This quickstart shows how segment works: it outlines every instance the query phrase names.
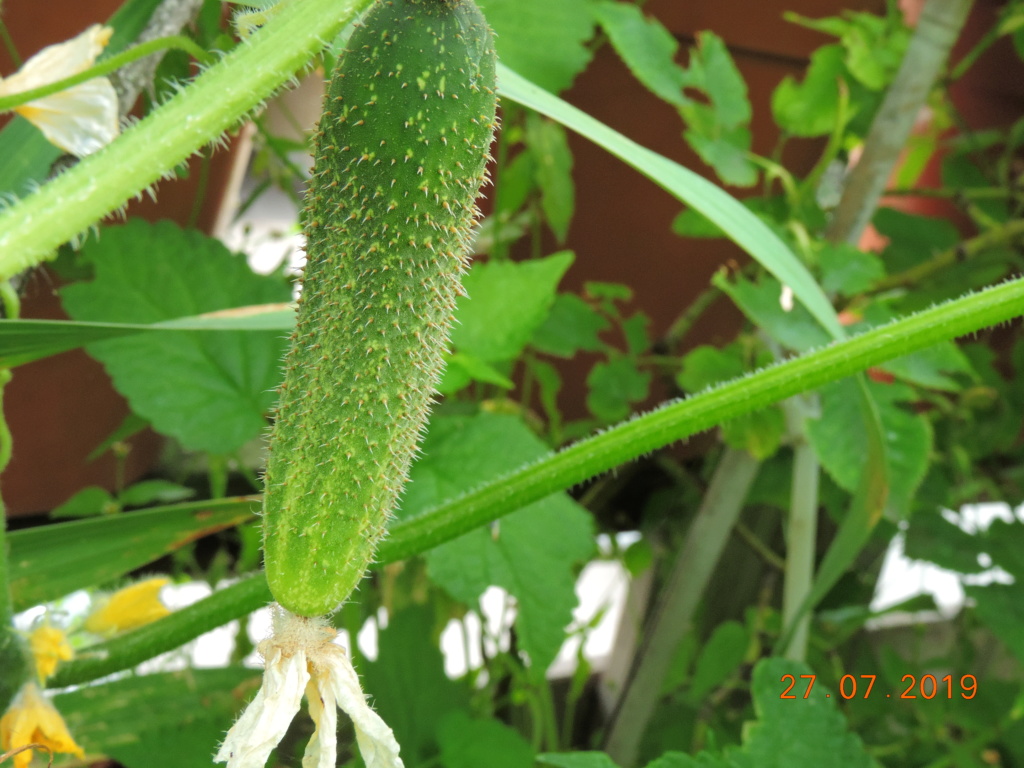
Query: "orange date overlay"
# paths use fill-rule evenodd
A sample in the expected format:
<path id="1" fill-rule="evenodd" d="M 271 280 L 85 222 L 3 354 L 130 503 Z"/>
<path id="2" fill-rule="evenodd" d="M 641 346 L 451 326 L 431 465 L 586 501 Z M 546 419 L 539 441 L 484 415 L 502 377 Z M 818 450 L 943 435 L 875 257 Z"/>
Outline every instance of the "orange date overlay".
<path id="1" fill-rule="evenodd" d="M 958 696 L 963 699 L 972 699 L 977 695 L 978 685 L 976 676 L 968 674 L 961 676 L 957 683 L 952 675 L 946 675 L 940 678 L 930 674 L 919 676 L 908 674 L 901 678 L 902 691 L 884 692 L 880 689 L 874 692 L 875 697 L 906 699 L 933 699 L 937 697 L 951 699 Z M 847 700 L 857 698 L 867 699 L 871 696 L 876 682 L 876 675 L 862 675 L 856 676 L 847 674 L 841 677 L 839 683 L 839 696 Z M 780 695 L 780 699 L 807 699 L 817 694 L 811 694 L 817 677 L 813 673 L 796 676 L 788 674 L 781 677 L 780 682 L 787 685 Z M 825 692 L 824 696 L 829 699 L 832 694 Z"/>

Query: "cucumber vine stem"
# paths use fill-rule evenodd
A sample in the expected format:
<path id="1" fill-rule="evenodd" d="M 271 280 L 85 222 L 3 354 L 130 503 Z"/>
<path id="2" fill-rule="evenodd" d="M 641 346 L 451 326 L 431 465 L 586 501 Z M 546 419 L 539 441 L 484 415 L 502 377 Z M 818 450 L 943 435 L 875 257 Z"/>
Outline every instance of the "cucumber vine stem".
<path id="1" fill-rule="evenodd" d="M 378 563 L 383 564 L 412 557 L 527 505 L 659 448 L 736 417 L 898 357 L 1020 316 L 1024 311 L 1024 277 L 962 297 L 760 371 L 685 400 L 673 402 L 510 473 L 412 519 L 394 526 L 378 551 Z M 60 686 L 82 683 L 134 665 L 260 607 L 271 598 L 262 574 L 258 574 L 172 615 L 92 649 L 93 655 L 64 664 L 51 683 Z"/>

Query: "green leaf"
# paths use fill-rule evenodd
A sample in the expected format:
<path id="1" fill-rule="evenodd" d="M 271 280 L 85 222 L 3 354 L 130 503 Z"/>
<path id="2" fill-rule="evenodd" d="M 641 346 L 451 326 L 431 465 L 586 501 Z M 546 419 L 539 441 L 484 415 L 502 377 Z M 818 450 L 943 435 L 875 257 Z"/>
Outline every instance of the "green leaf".
<path id="1" fill-rule="evenodd" d="M 649 332 L 650 318 L 644 312 L 638 312 L 622 321 L 622 328 L 627 344 L 627 352 L 632 355 L 638 355 L 647 351 L 652 346 Z"/>
<path id="2" fill-rule="evenodd" d="M 290 331 L 294 326 L 294 309 L 282 302 L 215 312 L 150 324 L 118 323 L 101 323 L 57 320 L 11 319 L 0 320 L 0 366 L 10 368 L 99 341 L 153 331 L 184 330 L 207 331 L 242 330 L 269 330 Z"/>
<path id="3" fill-rule="evenodd" d="M 438 391 L 442 394 L 453 394 L 475 380 L 481 382 L 495 385 L 507 390 L 514 389 L 514 383 L 507 377 L 491 365 L 470 355 L 462 353 L 456 353 L 449 356 L 442 380 L 438 386 Z"/>
<path id="4" fill-rule="evenodd" d="M 75 590 L 107 583 L 199 538 L 254 519 L 260 499 L 249 497 L 236 497 L 221 500 L 199 502 L 9 532 L 11 587 L 16 611 L 38 604 L 54 600 Z"/>
<path id="5" fill-rule="evenodd" d="M 496 362 L 512 360 L 518 357 L 538 327 L 543 323 L 554 300 L 558 284 L 573 259 L 572 252 L 563 251 L 544 258 L 521 262 L 477 262 L 462 281 L 468 296 L 459 298 L 451 342 L 457 350 L 485 362 Z"/>
<path id="6" fill-rule="evenodd" d="M 960 239 L 959 233 L 954 225 L 946 219 L 932 218 L 908 213 L 889 208 L 879 208 L 874 215 L 873 223 L 879 233 L 889 240 L 883 256 L 887 269 L 893 273 L 908 269 L 956 245 Z"/>
<path id="7" fill-rule="evenodd" d="M 691 700 L 698 703 L 735 672 L 745 658 L 750 644 L 750 637 L 745 627 L 737 621 L 726 621 L 716 627 L 710 638 L 705 643 L 696 664 L 689 693 Z"/>
<path id="8" fill-rule="evenodd" d="M 96 686 L 90 686 L 56 696 L 54 702 L 76 740 L 90 756 L 106 755 L 127 768 L 177 768 L 210 764 L 210 756 L 246 700 L 259 687 L 260 675 L 253 670 L 237 666 L 221 669 L 195 669 L 125 678 Z"/>
<path id="9" fill-rule="evenodd" d="M 617 356 L 606 363 L 600 362 L 594 365 L 587 378 L 588 393 L 587 398 L 587 408 L 596 416 L 606 421 L 616 421 L 626 418 L 631 410 L 631 404 L 644 400 L 648 395 L 652 378 L 650 372 L 639 370 L 634 360 L 624 356 Z"/>
<path id="10" fill-rule="evenodd" d="M 674 233 L 682 237 L 715 239 L 727 237 L 726 233 L 718 226 L 712 222 L 705 216 L 699 212 L 691 209 L 684 209 L 673 220 L 671 227 Z"/>
<path id="11" fill-rule="evenodd" d="M 848 297 L 855 296 L 868 290 L 874 282 L 885 275 L 885 268 L 883 262 L 877 255 L 862 251 L 852 244 L 846 243 L 835 244 L 825 243 L 819 253 L 819 263 L 822 273 L 821 286 L 826 292 Z"/>
<path id="12" fill-rule="evenodd" d="M 786 433 L 785 416 L 779 407 L 768 407 L 725 422 L 721 426 L 723 441 L 730 446 L 739 449 L 745 450 L 759 460 L 763 461 L 774 455 L 779 448 Z"/>
<path id="13" fill-rule="evenodd" d="M 829 692 L 820 682 L 815 684 L 809 697 L 792 700 L 779 698 L 787 683 L 781 681 L 784 675 L 793 675 L 801 682 L 800 674 L 812 674 L 811 668 L 801 662 L 779 658 L 769 658 L 761 661 L 754 668 L 752 690 L 757 721 L 746 724 L 742 752 L 756 768 L 790 768 L 794 766 L 842 766 L 846 768 L 872 768 L 874 764 L 859 737 L 849 731 L 845 718 L 837 707 L 838 695 L 825 696 Z"/>
<path id="14" fill-rule="evenodd" d="M 594 27 L 593 13 L 587 0 L 479 0 L 478 4 L 495 32 L 498 57 L 506 65 L 547 90 L 557 93 L 569 87 L 577 74 L 585 69 L 592 55 L 585 43 L 592 35 Z"/>
<path id="15" fill-rule="evenodd" d="M 609 321 L 599 312 L 577 295 L 568 293 L 561 293 L 556 296 L 545 321 L 537 328 L 530 343 L 542 352 L 567 358 L 572 357 L 579 351 L 601 351 L 606 347 L 600 338 L 600 333 L 610 327 Z"/>
<path id="16" fill-rule="evenodd" d="M 695 756 L 691 756 L 681 752 L 668 752 L 648 764 L 645 768 L 736 768 L 736 764 L 723 757 L 717 756 L 705 751 Z"/>
<path id="17" fill-rule="evenodd" d="M 915 492 L 927 470 L 933 439 L 931 425 L 925 417 L 908 411 L 901 403 L 914 401 L 914 391 L 906 385 L 869 382 L 868 389 L 878 408 L 884 437 L 889 493 L 887 508 L 891 513 L 900 517 L 905 515 Z M 821 390 L 821 418 L 807 422 L 808 435 L 823 466 L 840 486 L 852 493 L 858 486 L 868 446 L 862 428 L 863 420 L 853 379 L 847 379 L 828 385 Z"/>
<path id="18" fill-rule="evenodd" d="M 789 312 L 781 304 L 782 286 L 777 280 L 766 276 L 756 283 L 739 275 L 733 283 L 720 274 L 713 276 L 713 284 L 722 289 L 755 325 L 787 348 L 802 352 L 827 344 L 830 339 L 825 331 L 802 305 L 795 305 Z"/>
<path id="19" fill-rule="evenodd" d="M 448 713 L 468 707 L 469 693 L 465 687 L 448 678 L 445 673 L 443 655 L 434 640 L 434 616 L 427 606 L 414 605 L 390 616 L 388 626 L 379 633 L 377 661 L 362 666 L 365 689 L 373 693 L 375 709 L 393 730 L 402 750 L 403 761 L 410 766 L 425 764 L 439 752 L 439 724 Z"/>
<path id="20" fill-rule="evenodd" d="M 592 525 L 589 515 L 561 492 L 534 503 L 506 517 L 491 528 L 479 528 L 426 554 L 430 578 L 458 600 L 473 605 L 490 585 L 502 587 L 515 597 L 518 605 L 517 632 L 521 649 L 529 656 L 533 670 L 541 675 L 557 654 L 576 604 L 574 564 L 588 557 L 593 550 Z M 515 415 L 482 413 L 473 417 L 438 417 L 433 420 L 422 448 L 424 456 L 412 467 L 411 479 L 399 513 L 404 519 L 481 484 L 515 467 L 547 454 L 548 448 Z"/>
<path id="21" fill-rule="evenodd" d="M 128 487 L 119 493 L 118 502 L 124 506 L 129 507 L 145 506 L 155 503 L 169 504 L 185 500 L 195 495 L 195 489 L 173 482 L 160 479 L 140 481 Z"/>
<path id="22" fill-rule="evenodd" d="M 840 82 L 847 72 L 844 62 L 844 49 L 834 44 L 821 47 L 811 55 L 811 61 L 803 82 L 798 84 L 790 75 L 784 78 L 772 95 L 772 110 L 776 123 L 785 131 L 795 136 L 808 137 L 826 135 L 832 132 L 838 118 Z"/>
<path id="23" fill-rule="evenodd" d="M 682 389 L 691 394 L 703 391 L 718 383 L 739 377 L 747 371 L 742 356 L 742 347 L 734 342 L 722 348 L 706 345 L 696 347 L 683 357 L 681 369 L 676 378 Z"/>
<path id="24" fill-rule="evenodd" d="M 90 486 L 79 491 L 66 501 L 51 511 L 51 518 L 72 518 L 96 516 L 120 511 L 120 507 L 109 492 L 102 488 L 94 486 Z"/>
<path id="25" fill-rule="evenodd" d="M 900 357 L 883 364 L 880 368 L 893 374 L 903 380 L 924 387 L 951 392 L 957 392 L 963 389 L 963 384 L 950 376 L 958 373 L 969 380 L 977 378 L 975 372 L 967 358 L 954 342 L 948 341 L 911 354 Z"/>
<path id="26" fill-rule="evenodd" d="M 439 732 L 441 747 L 441 763 L 446 768 L 480 768 L 484 766 L 491 768 L 533 768 L 535 753 L 531 746 L 513 729 L 496 720 L 490 719 L 485 720 L 473 719 L 463 712 L 455 712 L 446 717 Z"/>
<path id="27" fill-rule="evenodd" d="M 720 188 L 680 165 L 639 145 L 591 117 L 531 83 L 499 62 L 499 90 L 503 96 L 549 116 L 608 150 L 674 195 L 680 202 L 705 216 L 783 283 L 790 286 L 797 298 L 834 339 L 842 339 L 846 335 L 830 302 L 802 263 L 771 229 L 738 201 Z"/>
<path id="28" fill-rule="evenodd" d="M 636 78 L 653 93 L 663 100 L 676 106 L 683 106 L 691 101 L 682 94 L 687 81 L 685 71 L 674 62 L 679 46 L 674 36 L 656 19 L 644 15 L 638 6 L 626 3 L 602 0 L 593 6 L 599 23 L 607 35 L 613 47 Z"/>
<path id="29" fill-rule="evenodd" d="M 965 586 L 965 592 L 975 603 L 975 611 L 979 618 L 1020 662 L 1024 662 L 1024 584 L 1018 579 L 1014 584 L 992 584 L 985 586 Z"/>
<path id="30" fill-rule="evenodd" d="M 544 753 L 537 756 L 537 761 L 545 765 L 555 766 L 559 768 L 618 768 L 617 764 L 604 752 L 589 751 L 587 752 L 557 753 Z"/>
<path id="31" fill-rule="evenodd" d="M 274 401 L 284 340 L 276 333 L 169 333 L 141 335 L 91 344 L 89 352 L 103 362 L 119 391 L 127 397 L 134 411 L 150 421 L 156 429 L 181 441 L 186 447 L 217 453 L 231 453 L 266 429 L 265 415 Z M 241 255 L 231 254 L 220 242 L 164 221 L 153 225 L 136 220 L 123 226 L 104 229 L 102 239 L 88 242 L 82 254 L 94 263 L 96 278 L 91 282 L 70 285 L 62 290 L 63 304 L 71 316 L 78 320 L 147 323 L 255 304 L 284 302 L 290 299 L 290 289 L 281 279 L 254 274 Z"/>
<path id="32" fill-rule="evenodd" d="M 753 186 L 757 180 L 756 166 L 747 158 L 751 148 L 752 133 L 745 126 L 736 128 L 715 130 L 714 134 L 709 135 L 696 130 L 688 130 L 684 132 L 684 138 L 707 165 L 711 166 L 725 184 L 741 187 Z"/>
<path id="33" fill-rule="evenodd" d="M 530 113 L 527 122 L 526 139 L 533 160 L 537 183 L 541 191 L 541 205 L 547 221 L 560 244 L 564 242 L 573 216 L 575 201 L 575 191 L 572 175 L 573 159 L 565 130 L 560 124 Z"/>

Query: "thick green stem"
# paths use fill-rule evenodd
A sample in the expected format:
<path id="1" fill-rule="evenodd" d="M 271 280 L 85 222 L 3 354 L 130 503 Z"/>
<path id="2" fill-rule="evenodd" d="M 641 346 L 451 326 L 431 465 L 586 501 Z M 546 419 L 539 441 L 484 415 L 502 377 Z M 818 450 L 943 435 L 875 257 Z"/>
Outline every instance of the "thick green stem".
<path id="1" fill-rule="evenodd" d="M 871 126 L 862 155 L 852 170 L 841 200 L 835 211 L 827 232 L 829 241 L 856 243 L 875 210 L 900 153 L 905 145 L 915 121 L 957 38 L 970 10 L 973 0 L 927 0 L 901 66 Z"/>
<path id="2" fill-rule="evenodd" d="M 909 353 L 1007 321 L 1024 313 L 1024 277 L 957 299 L 723 385 L 708 392 L 670 404 L 583 441 L 393 527 L 377 555 L 382 565 L 419 554 L 525 506 L 671 443 L 683 439 L 725 421 Z M 59 671 L 53 685 L 67 685 L 84 682 L 131 666 L 262 606 L 270 597 L 261 574 L 129 635 L 103 644 L 105 658 L 70 662 Z M 206 609 L 210 600 L 220 611 Z"/>
<path id="3" fill-rule="evenodd" d="M 692 626 L 694 615 L 740 513 L 760 463 L 744 450 L 727 449 L 718 465 L 700 508 L 687 534 L 684 546 L 678 553 L 642 645 L 626 688 L 618 702 L 609 727 L 605 750 L 617 764 L 628 767 L 635 764 L 642 739 L 659 702 L 662 685 L 678 646 Z"/>
<path id="4" fill-rule="evenodd" d="M 815 450 L 808 442 L 806 433 L 807 403 L 801 398 L 791 398 L 783 403 L 794 451 L 790 506 L 786 538 L 787 545 L 783 599 L 783 625 L 787 626 L 796 620 L 806 597 L 810 593 L 813 583 L 817 533 L 818 493 L 820 466 Z M 811 617 L 805 614 L 796 625 L 784 655 L 788 658 L 801 661 L 805 659 Z"/>
<path id="5" fill-rule="evenodd" d="M 291 78 L 367 4 L 369 0 L 295 0 L 285 3 L 266 26 L 196 78 L 194 82 L 102 150 L 86 158 L 30 196 L 0 213 L 0 279 L 7 279 L 49 258 L 58 246 L 70 240 L 156 182 L 192 154 L 238 124 L 242 118 Z"/>

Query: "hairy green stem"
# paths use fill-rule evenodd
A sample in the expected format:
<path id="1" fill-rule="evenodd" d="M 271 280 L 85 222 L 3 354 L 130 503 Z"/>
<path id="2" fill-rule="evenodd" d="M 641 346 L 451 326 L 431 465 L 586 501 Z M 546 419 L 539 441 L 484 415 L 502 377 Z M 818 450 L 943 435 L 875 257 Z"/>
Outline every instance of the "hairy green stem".
<path id="1" fill-rule="evenodd" d="M 172 36 L 144 42 L 74 75 L 36 88 L 0 97 L 0 112 L 10 111 L 24 104 L 58 93 L 95 78 L 109 74 L 121 67 L 160 51 L 172 49 L 179 49 L 185 51 L 202 63 L 208 63 L 212 56 L 186 36 Z"/>
<path id="2" fill-rule="evenodd" d="M 580 442 L 560 452 L 526 466 L 410 520 L 394 525 L 378 553 L 379 564 L 410 558 L 513 511 L 657 449 L 744 414 L 909 353 L 1010 320 L 1024 313 L 1024 277 L 954 300 L 720 386 L 712 390 L 681 401 L 677 401 Z M 106 658 L 74 661 L 60 668 L 53 685 L 67 685 L 84 682 L 133 665 L 260 607 L 270 598 L 262 573 L 144 628 L 99 646 Z"/>
<path id="3" fill-rule="evenodd" d="M 239 123 L 240 119 L 296 74 L 349 21 L 368 4 L 368 0 L 295 0 L 282 4 L 270 22 L 217 63 L 201 73 L 194 82 L 109 145 L 43 186 L 40 190 L 0 213 L 0 279 L 7 279 L 51 257 L 57 246 L 70 240 L 150 186 L 193 153 Z"/>
<path id="4" fill-rule="evenodd" d="M 696 516 L 687 533 L 684 546 L 677 555 L 636 659 L 627 685 L 618 701 L 609 726 L 604 749 L 617 764 L 628 767 L 635 764 L 643 737 L 660 700 L 661 687 L 677 649 L 691 627 L 695 613 L 740 513 L 760 463 L 745 451 L 729 448 L 722 456 Z"/>
<path id="5" fill-rule="evenodd" d="M 852 170 L 841 200 L 834 213 L 826 235 L 830 241 L 856 243 L 875 210 L 893 168 L 908 138 L 920 111 L 964 24 L 973 0 L 927 0 L 899 70 L 871 126 L 862 155 Z"/>
<path id="6" fill-rule="evenodd" d="M 787 542 L 782 614 L 784 626 L 797 621 L 791 640 L 784 653 L 787 658 L 801 661 L 805 658 L 810 625 L 810 614 L 797 618 L 806 595 L 810 593 L 813 583 L 817 533 L 818 493 L 820 466 L 816 452 L 807 440 L 806 421 L 810 409 L 804 398 L 787 399 L 783 404 L 794 453 L 789 516 L 786 537 Z"/>

